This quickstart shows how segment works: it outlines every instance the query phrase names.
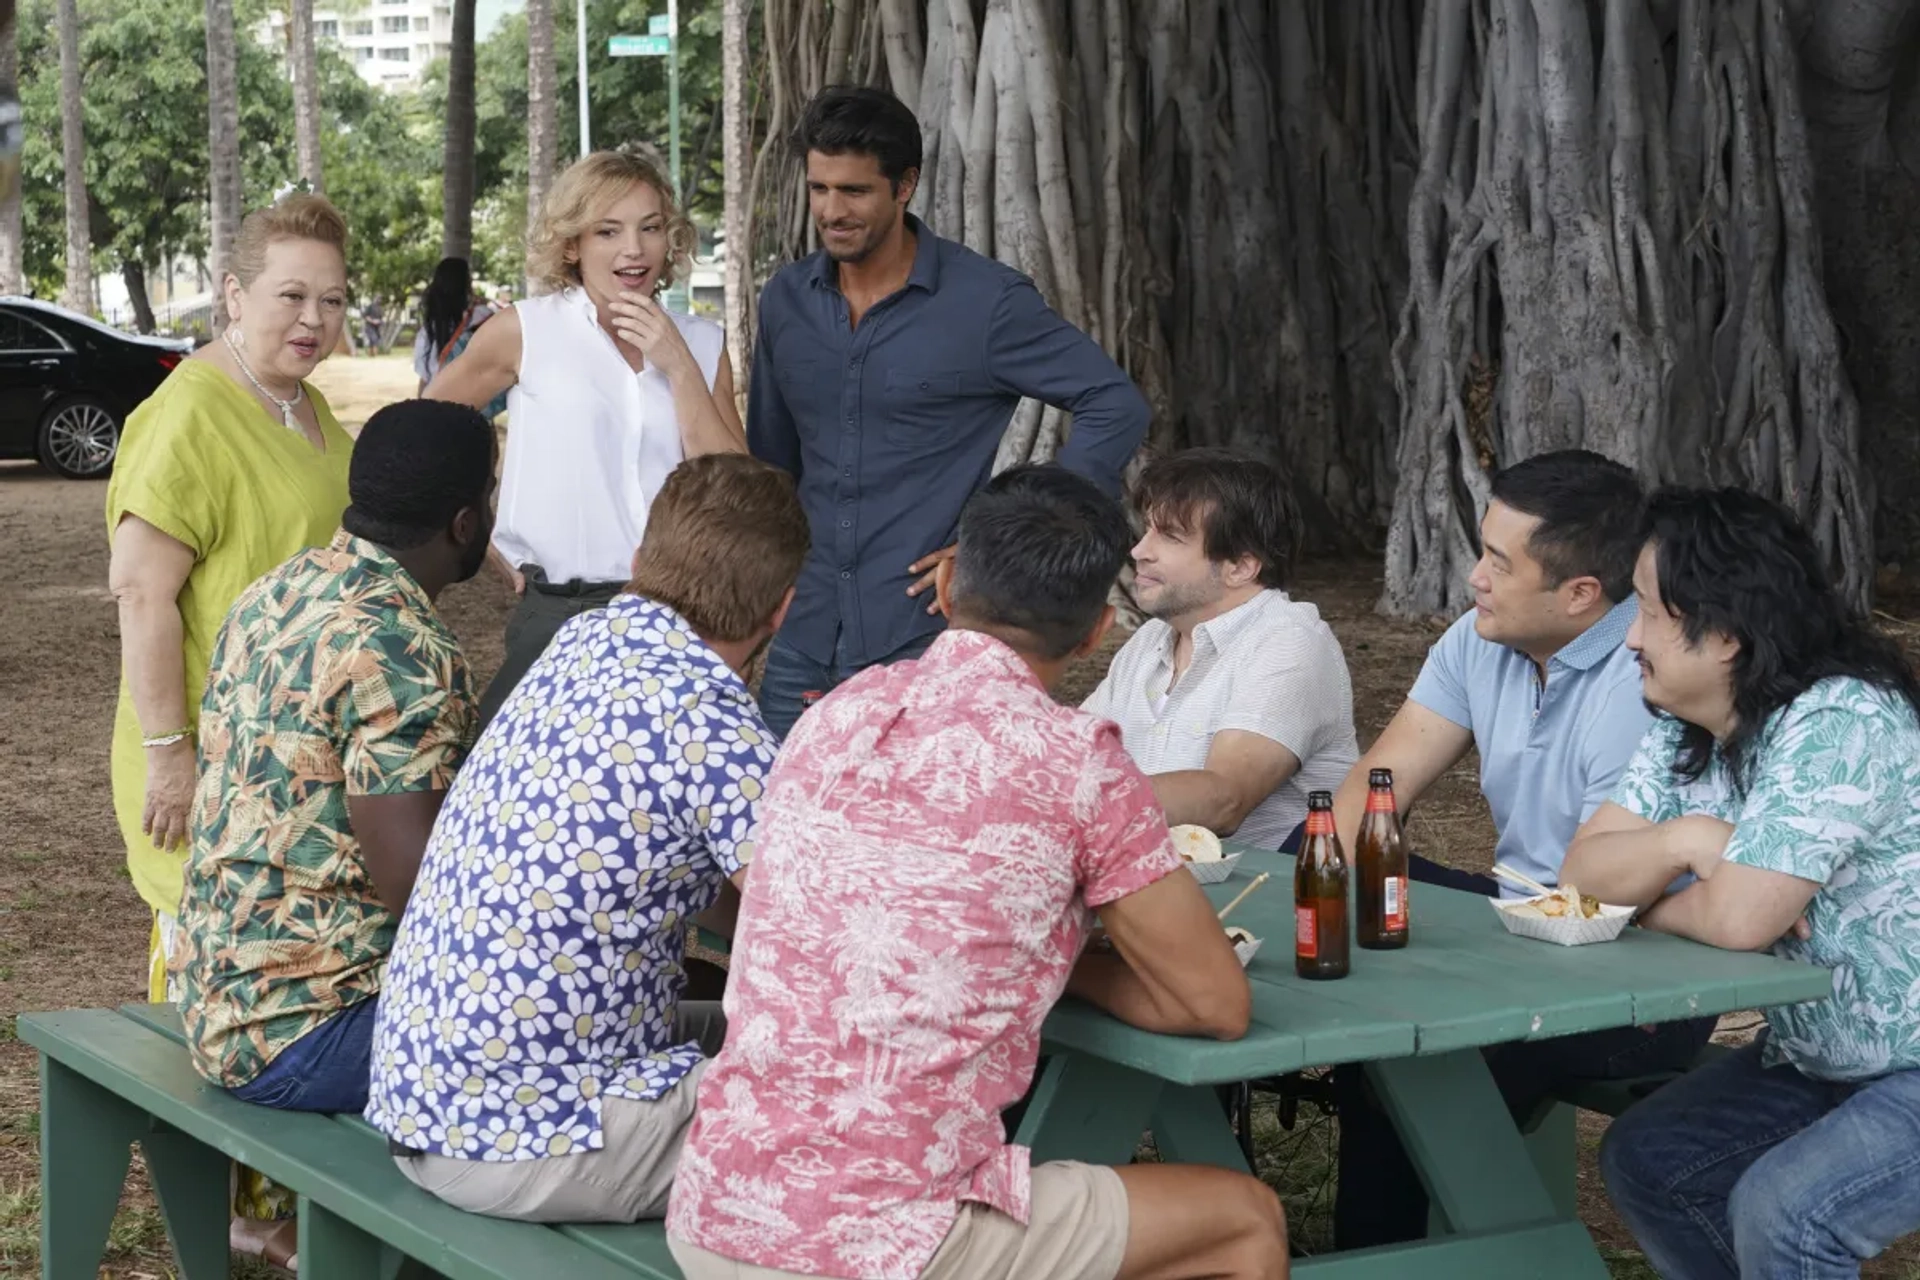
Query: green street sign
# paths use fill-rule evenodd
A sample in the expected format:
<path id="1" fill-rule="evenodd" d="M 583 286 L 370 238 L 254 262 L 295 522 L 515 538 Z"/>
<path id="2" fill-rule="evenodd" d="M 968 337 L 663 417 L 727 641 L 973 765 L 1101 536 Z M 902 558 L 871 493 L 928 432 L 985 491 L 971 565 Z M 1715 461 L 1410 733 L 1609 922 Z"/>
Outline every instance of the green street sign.
<path id="1" fill-rule="evenodd" d="M 662 35 L 621 35 L 609 37 L 608 52 L 610 57 L 653 56 L 668 56 L 671 52 L 672 38 Z"/>
<path id="2" fill-rule="evenodd" d="M 671 15 L 665 14 L 656 14 L 649 17 L 649 34 L 656 36 L 671 36 L 673 33 L 671 29 L 672 23 Z"/>

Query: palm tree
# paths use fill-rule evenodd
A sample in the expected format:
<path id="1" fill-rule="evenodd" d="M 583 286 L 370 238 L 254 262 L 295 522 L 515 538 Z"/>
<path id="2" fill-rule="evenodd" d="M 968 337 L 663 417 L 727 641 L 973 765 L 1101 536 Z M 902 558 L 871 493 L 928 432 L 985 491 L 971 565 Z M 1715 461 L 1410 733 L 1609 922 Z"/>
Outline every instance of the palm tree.
<path id="1" fill-rule="evenodd" d="M 233 0 L 206 0 L 207 75 L 210 119 L 211 271 L 214 282 L 213 322 L 216 333 L 228 324 L 222 282 L 238 232 L 243 194 L 239 153 L 239 123 Z"/>
<path id="2" fill-rule="evenodd" d="M 17 171 L 12 166 L 18 159 L 17 153 L 6 155 L 7 140 L 3 135 L 10 126 L 5 118 L 0 118 L 0 294 L 24 293 L 22 203 Z M 17 111 L 18 56 L 17 33 L 13 0 L 0 0 L 0 112 Z"/>
<path id="3" fill-rule="evenodd" d="M 743 389 L 748 385 L 744 371 L 748 368 L 752 277 L 750 207 L 752 126 L 748 114 L 748 59 L 751 0 L 725 0 L 722 42 L 723 93 L 723 223 L 725 238 L 724 317 L 731 368 L 740 372 L 736 385 Z"/>
<path id="4" fill-rule="evenodd" d="M 528 226 L 533 226 L 543 205 L 554 173 L 557 132 L 556 74 L 552 10 L 550 0 L 527 0 L 528 44 Z M 532 293 L 532 281 L 527 282 L 528 293 Z"/>
<path id="5" fill-rule="evenodd" d="M 94 311 L 87 186 L 85 176 L 85 141 L 83 124 L 77 0 L 58 0 L 57 17 L 61 86 L 62 133 L 65 187 L 67 249 L 64 306 L 89 315 Z"/>
<path id="6" fill-rule="evenodd" d="M 290 62 L 294 91 L 296 148 L 299 176 L 307 180 L 315 192 L 324 190 L 321 144 L 321 115 L 312 0 L 291 0 L 290 27 Z"/>
<path id="7" fill-rule="evenodd" d="M 448 72 L 443 172 L 443 256 L 470 258 L 475 178 L 475 48 L 476 0 L 455 0 Z"/>

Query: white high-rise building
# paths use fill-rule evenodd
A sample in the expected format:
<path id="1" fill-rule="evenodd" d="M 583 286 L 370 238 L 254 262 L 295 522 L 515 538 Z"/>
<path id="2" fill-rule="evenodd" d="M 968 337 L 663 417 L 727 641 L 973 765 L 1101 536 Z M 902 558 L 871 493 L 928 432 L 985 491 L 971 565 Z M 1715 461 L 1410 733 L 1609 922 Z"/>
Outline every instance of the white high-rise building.
<path id="1" fill-rule="evenodd" d="M 314 14 L 316 44 L 336 46 L 370 85 L 390 89 L 408 88 L 418 83 L 428 64 L 449 54 L 452 35 L 452 5 L 450 0 L 364 0 L 356 7 L 346 11 L 316 5 Z M 263 38 L 285 48 L 287 16 L 279 11 L 267 20 Z"/>

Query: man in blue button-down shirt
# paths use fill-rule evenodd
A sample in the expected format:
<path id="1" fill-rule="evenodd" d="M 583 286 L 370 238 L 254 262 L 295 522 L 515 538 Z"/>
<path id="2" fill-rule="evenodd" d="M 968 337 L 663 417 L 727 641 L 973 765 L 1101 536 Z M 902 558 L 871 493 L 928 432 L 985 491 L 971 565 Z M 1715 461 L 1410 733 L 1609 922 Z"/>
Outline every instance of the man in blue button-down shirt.
<path id="1" fill-rule="evenodd" d="M 1634 655 L 1623 643 L 1635 617 L 1631 574 L 1642 542 L 1640 487 L 1629 470 L 1592 452 L 1572 450 L 1536 456 L 1496 474 L 1481 531 L 1482 555 L 1470 579 L 1477 604 L 1435 644 L 1406 703 L 1351 772 L 1336 797 L 1336 820 L 1347 848 L 1353 848 L 1373 768 L 1390 768 L 1403 814 L 1447 770 L 1477 747 L 1481 785 L 1497 829 L 1494 857 L 1551 886 L 1575 832 L 1610 796 L 1650 724 Z M 1354 1067 L 1335 1073 L 1341 1115 L 1340 1182 L 1335 1217 L 1336 1246 L 1343 1249 L 1401 1242 L 1425 1235 L 1428 1205 L 1420 1180 Z M 1570 1080 L 1626 1077 L 1686 1065 L 1705 1044 L 1713 1018 L 1645 1028 L 1630 1027 L 1488 1049 L 1494 1079 L 1517 1118 Z M 1491 893 L 1506 891 L 1490 879 L 1413 858 L 1413 879 Z M 1414 947 L 1419 945 L 1418 889 L 1412 891 Z"/>
<path id="2" fill-rule="evenodd" d="M 793 141 L 806 160 L 810 208 L 824 248 L 776 274 L 762 293 L 746 425 L 751 451 L 795 475 L 813 544 L 785 626 L 770 648 L 761 689 L 761 711 L 774 732 L 786 735 L 809 693 L 824 693 L 865 666 L 919 656 L 944 625 L 931 604 L 932 568 L 950 554 L 960 509 L 987 478 L 1012 411 L 1023 396 L 1072 411 L 1073 428 L 1056 461 L 1118 494 L 1122 469 L 1144 438 L 1150 414 L 1140 392 L 1099 346 L 1052 311 L 1026 276 L 936 235 L 907 211 L 921 164 L 920 126 L 905 105 L 880 89 L 832 87 L 811 102 Z"/>

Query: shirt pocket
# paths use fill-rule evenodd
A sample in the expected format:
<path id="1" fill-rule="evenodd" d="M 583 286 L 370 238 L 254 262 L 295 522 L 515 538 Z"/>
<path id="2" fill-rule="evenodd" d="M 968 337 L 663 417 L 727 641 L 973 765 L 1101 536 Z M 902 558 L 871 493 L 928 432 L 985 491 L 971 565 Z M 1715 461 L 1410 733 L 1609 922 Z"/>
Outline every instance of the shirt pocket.
<path id="1" fill-rule="evenodd" d="M 964 385 L 963 376 L 958 373 L 895 367 L 886 372 L 880 406 L 886 439 L 905 445 L 922 445 L 943 440 L 957 424 L 957 412 Z"/>

